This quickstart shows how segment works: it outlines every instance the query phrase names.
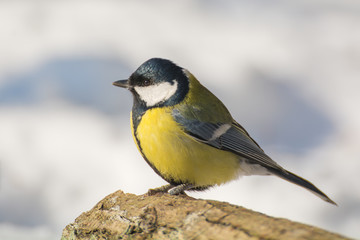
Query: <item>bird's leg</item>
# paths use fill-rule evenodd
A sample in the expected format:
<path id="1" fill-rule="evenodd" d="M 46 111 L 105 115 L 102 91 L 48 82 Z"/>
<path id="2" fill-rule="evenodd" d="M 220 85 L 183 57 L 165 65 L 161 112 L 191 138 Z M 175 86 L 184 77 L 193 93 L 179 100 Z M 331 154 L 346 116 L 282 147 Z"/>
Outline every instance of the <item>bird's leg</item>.
<path id="1" fill-rule="evenodd" d="M 172 195 L 184 194 L 184 191 L 190 189 L 194 187 L 194 185 L 187 183 L 183 184 L 182 184 L 175 186 L 174 186 L 170 189 L 168 191 L 169 194 Z"/>
<path id="2" fill-rule="evenodd" d="M 176 186 L 169 184 L 153 189 L 149 189 L 147 194 L 150 196 L 155 194 L 158 193 L 164 193 L 168 192 L 168 190 L 173 188 Z"/>
<path id="3" fill-rule="evenodd" d="M 174 185 L 169 184 L 153 189 L 149 189 L 147 194 L 150 196 L 155 194 L 158 193 L 169 193 L 170 195 L 174 195 L 185 194 L 184 191 L 194 188 L 194 185 L 187 183 L 183 184 L 181 184 L 176 186 Z"/>

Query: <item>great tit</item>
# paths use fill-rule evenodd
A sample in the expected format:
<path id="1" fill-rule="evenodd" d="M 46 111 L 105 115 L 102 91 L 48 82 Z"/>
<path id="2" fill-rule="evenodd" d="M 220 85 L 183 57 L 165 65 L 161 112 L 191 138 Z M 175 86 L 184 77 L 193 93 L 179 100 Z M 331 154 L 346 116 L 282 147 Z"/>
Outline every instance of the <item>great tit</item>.
<path id="1" fill-rule="evenodd" d="M 213 186 L 223 184 L 244 175 L 275 175 L 307 189 L 329 203 L 337 204 L 310 182 L 286 170 L 270 158 L 250 136 L 242 126 L 234 120 L 228 110 L 221 101 L 206 88 L 187 70 L 166 59 L 152 58 L 141 65 L 128 79 L 116 81 L 113 85 L 130 90 L 133 96 L 133 105 L 131 113 L 131 130 L 136 145 L 143 157 L 156 173 L 170 184 L 148 191 L 152 193 L 160 191 L 174 195 L 184 193 L 185 190 L 203 190 Z"/>

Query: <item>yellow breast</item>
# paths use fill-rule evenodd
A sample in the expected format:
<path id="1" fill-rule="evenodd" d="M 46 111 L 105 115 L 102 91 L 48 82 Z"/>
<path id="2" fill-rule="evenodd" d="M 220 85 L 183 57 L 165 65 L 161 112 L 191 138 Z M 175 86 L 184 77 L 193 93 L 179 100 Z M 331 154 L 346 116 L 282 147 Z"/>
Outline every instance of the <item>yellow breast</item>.
<path id="1" fill-rule="evenodd" d="M 208 186 L 218 184 L 218 185 L 237 178 L 240 169 L 238 156 L 232 153 L 214 148 L 196 140 L 182 131 L 181 127 L 173 119 L 171 115 L 171 108 L 154 108 L 147 111 L 143 116 L 138 126 L 136 133 L 136 137 L 140 143 L 139 150 L 141 149 L 143 155 L 147 158 L 151 165 L 157 169 L 164 179 L 172 179 L 177 182 L 190 183 L 199 186 Z"/>

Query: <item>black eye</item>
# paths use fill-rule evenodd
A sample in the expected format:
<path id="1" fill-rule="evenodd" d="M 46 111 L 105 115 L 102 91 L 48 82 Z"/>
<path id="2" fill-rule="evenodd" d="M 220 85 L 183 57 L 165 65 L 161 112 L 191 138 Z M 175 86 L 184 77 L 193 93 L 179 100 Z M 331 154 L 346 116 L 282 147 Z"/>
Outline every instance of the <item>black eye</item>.
<path id="1" fill-rule="evenodd" d="M 151 83 L 152 82 L 148 79 L 144 79 L 142 83 L 142 86 L 149 86 Z"/>

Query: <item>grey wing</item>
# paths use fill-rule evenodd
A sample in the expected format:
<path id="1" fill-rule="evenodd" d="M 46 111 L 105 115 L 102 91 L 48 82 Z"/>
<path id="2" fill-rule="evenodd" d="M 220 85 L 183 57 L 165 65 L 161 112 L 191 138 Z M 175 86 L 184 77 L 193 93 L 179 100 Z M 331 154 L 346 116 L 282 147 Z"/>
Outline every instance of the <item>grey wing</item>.
<path id="1" fill-rule="evenodd" d="M 246 159 L 244 163 L 259 165 L 266 169 L 266 173 L 270 173 L 303 187 L 309 190 L 324 200 L 335 205 L 337 204 L 310 182 L 286 170 L 279 165 L 268 156 L 264 152 L 259 146 L 240 125 L 234 121 L 230 123 L 211 123 L 185 119 L 178 111 L 174 110 L 173 115 L 174 119 L 183 127 L 185 132 L 196 140 L 204 143 L 219 149 L 232 152 Z"/>
<path id="2" fill-rule="evenodd" d="M 234 121 L 231 123 L 215 123 L 201 122 L 198 120 L 192 120 L 186 119 L 178 112 L 174 110 L 173 115 L 174 119 L 183 127 L 185 132 L 197 140 L 216 148 L 223 150 L 232 152 L 246 159 L 249 164 L 257 164 L 267 168 L 286 171 L 268 156 L 264 152 L 259 146 L 239 124 Z"/>

